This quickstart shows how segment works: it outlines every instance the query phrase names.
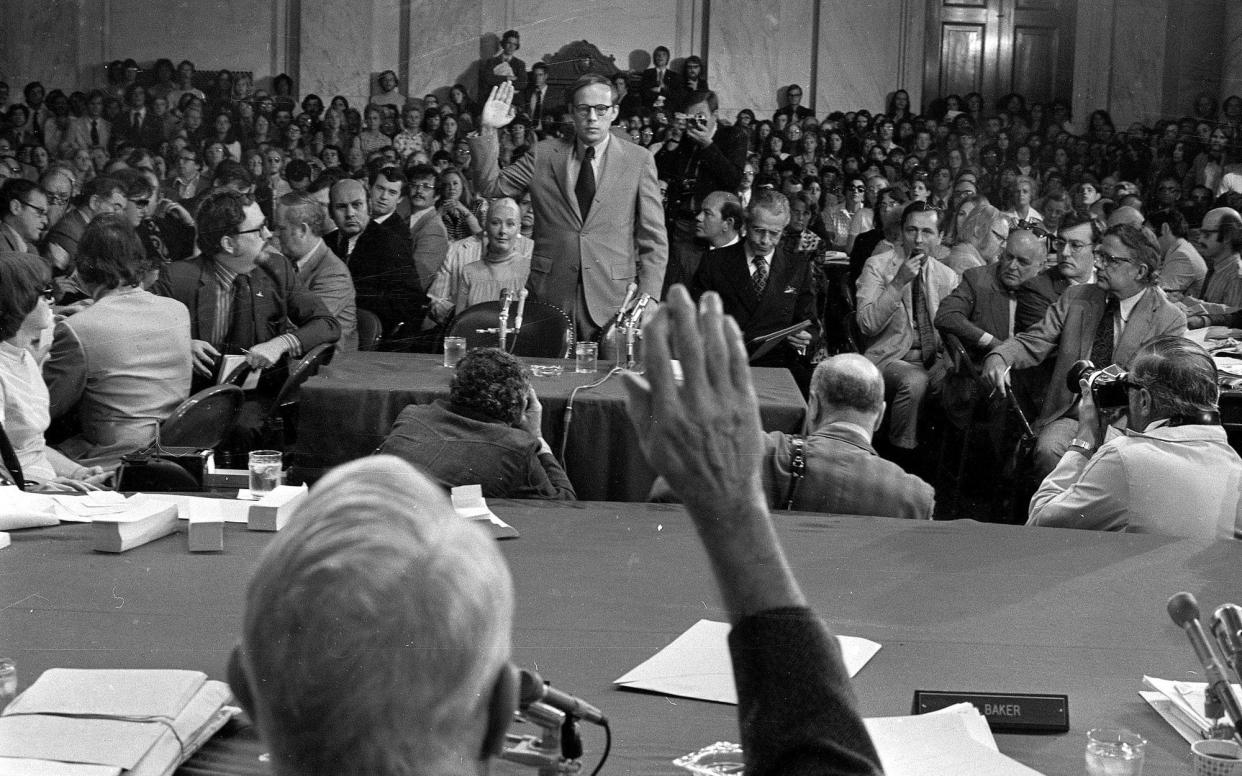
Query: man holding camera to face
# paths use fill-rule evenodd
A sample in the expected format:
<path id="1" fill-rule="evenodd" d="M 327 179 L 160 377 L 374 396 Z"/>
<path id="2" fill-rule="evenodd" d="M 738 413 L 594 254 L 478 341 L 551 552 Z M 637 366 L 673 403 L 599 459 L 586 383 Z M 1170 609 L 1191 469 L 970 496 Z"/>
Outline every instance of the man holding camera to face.
<path id="1" fill-rule="evenodd" d="M 1213 359 L 1202 347 L 1179 336 L 1162 336 L 1147 343 L 1136 354 L 1130 371 L 1094 370 L 1081 361 L 1071 373 L 1081 394 L 1076 438 L 1031 500 L 1028 525 L 1149 533 L 1208 540 L 1242 537 L 1242 460 L 1229 444 L 1219 418 L 1217 372 Z M 1104 442 L 1102 414 L 1109 410 L 1124 410 L 1128 417 L 1127 430 Z"/>
<path id="2" fill-rule="evenodd" d="M 1142 231 L 1132 225 L 1124 224 L 1109 228 L 1095 252 L 1096 282 L 1070 286 L 1047 310 L 1041 321 L 1005 341 L 985 357 L 982 371 L 985 382 L 1002 395 L 1008 391 L 1010 371 L 1038 365 L 1055 353 L 1053 374 L 1035 427 L 1039 434 L 1035 455 L 1035 474 L 1042 478 L 1055 468 L 1073 440 L 1079 417 L 1079 403 L 1066 382 L 1073 363 L 1086 359 L 1100 366 L 1115 364 L 1128 368 L 1141 347 L 1159 336 L 1183 334 L 1186 330 L 1185 316 L 1157 285 L 1158 248 Z"/>

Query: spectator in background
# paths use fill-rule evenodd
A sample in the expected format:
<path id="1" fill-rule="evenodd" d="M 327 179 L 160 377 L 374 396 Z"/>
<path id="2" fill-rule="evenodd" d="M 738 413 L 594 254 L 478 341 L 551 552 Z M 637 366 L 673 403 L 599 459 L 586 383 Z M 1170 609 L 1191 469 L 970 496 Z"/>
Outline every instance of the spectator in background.
<path id="1" fill-rule="evenodd" d="M 329 223 L 327 209 L 311 195 L 301 192 L 292 192 L 280 197 L 276 209 L 275 230 L 282 252 L 292 263 L 298 274 L 299 281 L 318 297 L 340 326 L 341 336 L 337 343 L 337 351 L 350 351 L 358 349 L 358 339 L 355 290 L 348 268 L 327 246 L 322 237 Z"/>
<path id="2" fill-rule="evenodd" d="M 525 63 L 515 55 L 520 48 L 520 34 L 515 30 L 507 30 L 501 36 L 498 54 L 482 61 L 479 68 L 479 100 L 484 100 L 493 88 L 503 83 L 509 83 L 516 91 L 526 86 L 527 80 Z"/>
<path id="3" fill-rule="evenodd" d="M 1205 261 L 1188 239 L 1189 227 L 1185 218 L 1180 211 L 1174 209 L 1156 210 L 1146 217 L 1146 225 L 1156 237 L 1161 251 L 1160 285 L 1172 301 L 1179 301 L 1183 295 L 1194 297 L 1200 296 L 1207 269 Z"/>

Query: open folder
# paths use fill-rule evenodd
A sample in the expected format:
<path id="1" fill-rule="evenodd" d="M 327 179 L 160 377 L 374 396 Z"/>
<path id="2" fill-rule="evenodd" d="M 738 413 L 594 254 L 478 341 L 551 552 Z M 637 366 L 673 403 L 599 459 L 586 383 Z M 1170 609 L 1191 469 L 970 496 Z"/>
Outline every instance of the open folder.
<path id="1" fill-rule="evenodd" d="M 127 771 L 127 776 L 168 776 L 240 709 L 230 706 L 231 694 L 225 683 L 210 680 L 201 672 L 181 670 L 117 670 L 49 669 L 0 714 L 0 774 L 89 774 L 101 776 Z"/>

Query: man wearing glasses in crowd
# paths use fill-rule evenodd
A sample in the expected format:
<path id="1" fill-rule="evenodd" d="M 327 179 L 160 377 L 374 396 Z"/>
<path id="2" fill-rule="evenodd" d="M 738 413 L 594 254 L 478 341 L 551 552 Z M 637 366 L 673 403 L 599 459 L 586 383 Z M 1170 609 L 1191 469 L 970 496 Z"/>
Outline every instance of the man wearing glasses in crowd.
<path id="1" fill-rule="evenodd" d="M 1055 351 L 1055 364 L 1035 429 L 1039 435 L 1035 453 L 1036 475 L 1043 477 L 1050 472 L 1072 446 L 1094 448 L 1090 442 L 1074 436 L 1079 426 L 1079 400 L 1065 383 L 1072 364 L 1085 358 L 1101 369 L 1114 363 L 1127 368 L 1141 347 L 1159 336 L 1183 334 L 1186 330 L 1186 317 L 1158 286 L 1159 250 L 1141 230 L 1126 223 L 1110 228 L 1095 253 L 1096 282 L 1071 286 L 1049 307 L 1042 320 L 1028 330 L 1015 334 L 986 356 L 983 367 L 983 378 L 990 388 L 1003 396 L 1010 387 L 1010 370 L 1040 365 Z"/>
<path id="2" fill-rule="evenodd" d="M 48 227 L 49 204 L 46 195 L 34 182 L 18 177 L 6 181 L 0 189 L 0 250 L 38 254 L 37 242 Z"/>
<path id="3" fill-rule="evenodd" d="M 590 74 L 582 76 L 569 90 L 574 134 L 569 138 L 548 138 L 514 163 L 500 171 L 498 131 L 514 119 L 514 88 L 509 82 L 495 86 L 482 110 L 480 132 L 469 137 L 475 163 L 473 176 L 476 192 L 485 197 L 507 196 L 519 199 L 529 190 L 535 214 L 534 246 L 528 286 L 532 300 L 553 304 L 572 316 L 580 339 L 591 339 L 617 313 L 630 283 L 637 283 L 637 291 L 659 300 L 668 259 L 668 243 L 654 157 L 645 149 L 630 142 L 613 142 L 610 127 L 617 114 L 615 88 L 604 76 Z M 647 306 L 647 315 L 654 313 L 655 304 Z"/>

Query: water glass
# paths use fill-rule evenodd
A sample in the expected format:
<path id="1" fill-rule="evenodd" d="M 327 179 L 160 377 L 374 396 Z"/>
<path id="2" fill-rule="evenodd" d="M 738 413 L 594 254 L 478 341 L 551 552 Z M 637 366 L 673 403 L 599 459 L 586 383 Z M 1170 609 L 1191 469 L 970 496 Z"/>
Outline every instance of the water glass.
<path id="1" fill-rule="evenodd" d="M 575 373 L 593 373 L 597 372 L 598 345 L 596 342 L 584 342 L 575 343 Z"/>
<path id="2" fill-rule="evenodd" d="M 1087 776 L 1141 776 L 1142 772 L 1147 741 L 1140 736 L 1127 730 L 1101 728 L 1088 731 L 1085 758 Z"/>
<path id="3" fill-rule="evenodd" d="M 259 497 L 270 492 L 282 482 L 282 452 L 273 450 L 258 450 L 249 452 L 249 488 L 252 495 Z"/>
<path id="4" fill-rule="evenodd" d="M 446 337 L 444 341 L 444 352 L 443 367 L 455 367 L 460 360 L 466 355 L 466 337 Z"/>

